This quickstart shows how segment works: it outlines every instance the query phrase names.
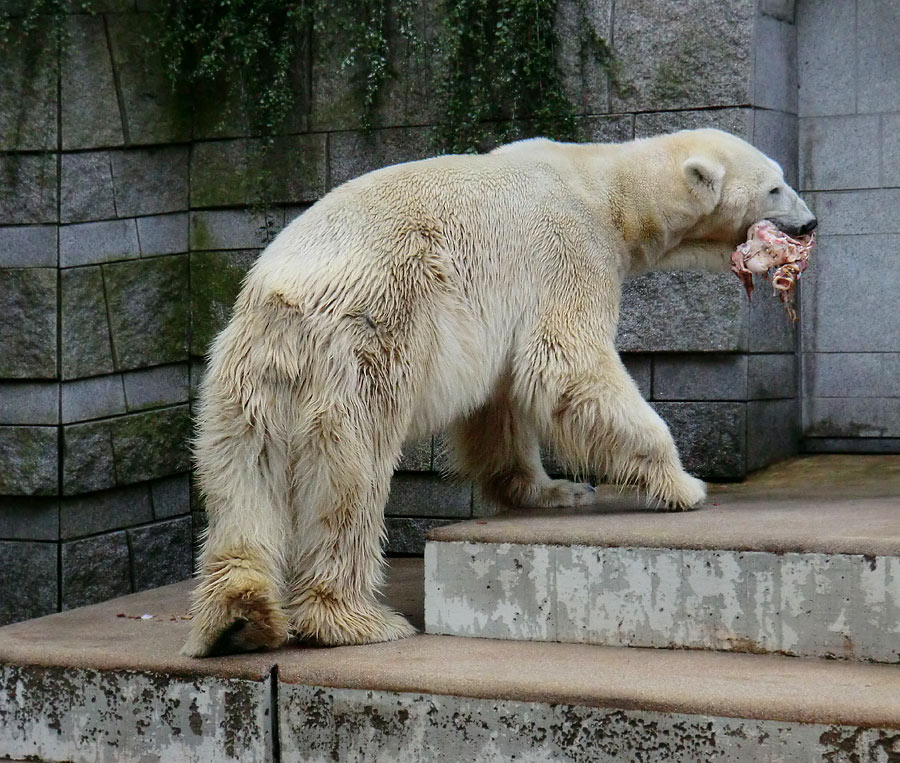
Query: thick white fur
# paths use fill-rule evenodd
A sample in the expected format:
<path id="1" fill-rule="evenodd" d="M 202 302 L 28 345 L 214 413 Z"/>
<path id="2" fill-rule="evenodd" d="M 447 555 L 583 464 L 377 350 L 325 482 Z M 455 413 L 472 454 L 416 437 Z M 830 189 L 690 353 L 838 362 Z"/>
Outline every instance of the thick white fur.
<path id="1" fill-rule="evenodd" d="M 548 478 L 540 462 L 538 443 L 544 437 L 575 470 L 641 486 L 663 507 L 686 510 L 703 502 L 706 486 L 683 470 L 669 430 L 636 389 L 614 347 L 622 281 L 630 274 L 657 267 L 727 268 L 729 255 L 753 221 L 773 215 L 800 220 L 812 217 L 773 162 L 740 139 L 718 131 L 701 129 L 618 145 L 561 144 L 541 139 L 514 143 L 484 156 L 447 156 L 375 171 L 334 190 L 279 234 L 249 273 L 229 325 L 215 340 L 202 392 L 195 447 L 198 476 L 209 516 L 190 638 L 183 651 L 191 656 L 280 645 L 291 635 L 325 644 L 355 644 L 401 638 L 413 632 L 406 620 L 376 600 L 382 569 L 383 508 L 403 442 L 449 427 L 457 471 L 495 498 L 512 504 L 567 505 L 591 500 L 591 487 Z M 777 207 L 772 188 L 782 189 Z"/>

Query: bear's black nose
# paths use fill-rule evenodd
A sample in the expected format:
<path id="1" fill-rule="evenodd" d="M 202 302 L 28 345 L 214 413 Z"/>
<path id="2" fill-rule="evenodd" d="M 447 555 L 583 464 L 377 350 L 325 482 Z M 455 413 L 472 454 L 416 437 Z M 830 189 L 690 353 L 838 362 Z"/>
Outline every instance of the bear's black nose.
<path id="1" fill-rule="evenodd" d="M 809 222 L 800 227 L 799 232 L 800 235 L 804 235 L 809 233 L 813 231 L 816 227 L 818 222 L 817 218 L 813 217 Z"/>

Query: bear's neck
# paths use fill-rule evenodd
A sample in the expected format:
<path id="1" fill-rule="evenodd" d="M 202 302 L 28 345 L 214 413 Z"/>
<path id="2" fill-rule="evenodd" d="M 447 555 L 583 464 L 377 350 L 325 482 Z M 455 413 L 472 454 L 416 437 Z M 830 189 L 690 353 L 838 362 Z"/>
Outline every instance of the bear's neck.
<path id="1" fill-rule="evenodd" d="M 686 157 L 660 138 L 626 144 L 628 150 L 611 152 L 599 145 L 592 173 L 595 186 L 592 193 L 608 211 L 610 224 L 620 233 L 622 265 L 625 271 L 636 272 L 655 268 L 666 253 L 679 244 L 686 233 L 696 225 L 702 215 L 696 202 L 687 191 L 681 166 Z"/>

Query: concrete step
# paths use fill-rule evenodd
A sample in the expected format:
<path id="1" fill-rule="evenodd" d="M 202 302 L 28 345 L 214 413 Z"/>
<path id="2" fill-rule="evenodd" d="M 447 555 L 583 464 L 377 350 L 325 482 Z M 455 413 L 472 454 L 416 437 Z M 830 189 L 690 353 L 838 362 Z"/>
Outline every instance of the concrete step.
<path id="1" fill-rule="evenodd" d="M 900 755 L 900 666 L 751 655 L 419 636 L 401 642 L 331 649 L 291 647 L 265 654 L 195 660 L 178 655 L 189 624 L 185 619 L 190 583 L 185 583 L 0 629 L 0 758 L 101 763 L 128 761 L 282 761 L 329 761 L 405 763 L 436 761 L 642 761 L 654 763 L 793 761 L 890 761 Z M 421 612 L 422 569 L 419 560 L 396 560 L 389 575 L 388 599 L 415 619 Z"/>
<path id="2" fill-rule="evenodd" d="M 643 509 L 637 499 L 611 490 L 601 494 L 600 506 L 576 510 L 523 510 L 440 528 L 430 534 L 426 552 L 426 631 L 430 634 L 639 647 L 665 647 L 795 655 L 893 663 L 900 660 L 900 456 L 814 456 L 778 465 L 739 485 L 712 486 L 708 504 L 694 513 L 658 513 Z"/>

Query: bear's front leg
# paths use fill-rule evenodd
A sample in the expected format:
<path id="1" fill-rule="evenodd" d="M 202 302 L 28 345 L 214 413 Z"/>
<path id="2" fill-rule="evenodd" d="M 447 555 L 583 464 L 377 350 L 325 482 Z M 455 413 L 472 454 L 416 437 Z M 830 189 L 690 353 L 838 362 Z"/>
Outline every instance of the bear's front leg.
<path id="1" fill-rule="evenodd" d="M 590 369 L 582 369 L 563 375 L 551 414 L 551 436 L 558 451 L 568 462 L 606 475 L 619 484 L 633 484 L 646 489 L 650 497 L 667 510 L 684 510 L 698 507 L 706 498 L 706 484 L 683 469 L 675 444 L 665 423 L 641 396 L 614 348 L 603 350 Z"/>

